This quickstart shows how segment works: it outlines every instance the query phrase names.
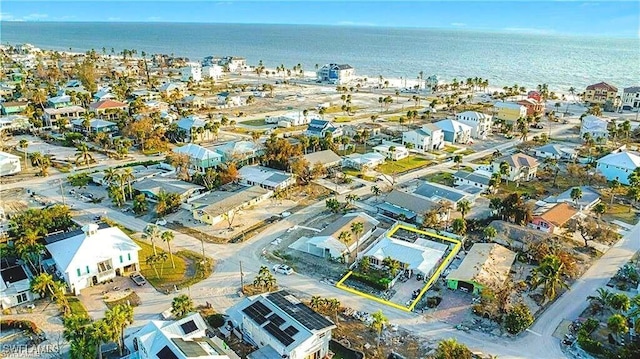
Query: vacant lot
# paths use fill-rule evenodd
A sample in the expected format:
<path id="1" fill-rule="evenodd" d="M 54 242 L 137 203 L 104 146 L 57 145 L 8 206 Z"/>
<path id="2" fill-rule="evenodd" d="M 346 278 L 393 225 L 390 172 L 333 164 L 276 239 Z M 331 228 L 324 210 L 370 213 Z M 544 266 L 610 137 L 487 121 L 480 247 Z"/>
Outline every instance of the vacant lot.
<path id="1" fill-rule="evenodd" d="M 413 156 L 408 157 L 397 161 L 388 161 L 378 167 L 377 170 L 388 175 L 402 173 L 426 166 L 432 163 L 432 161 L 423 157 Z"/>

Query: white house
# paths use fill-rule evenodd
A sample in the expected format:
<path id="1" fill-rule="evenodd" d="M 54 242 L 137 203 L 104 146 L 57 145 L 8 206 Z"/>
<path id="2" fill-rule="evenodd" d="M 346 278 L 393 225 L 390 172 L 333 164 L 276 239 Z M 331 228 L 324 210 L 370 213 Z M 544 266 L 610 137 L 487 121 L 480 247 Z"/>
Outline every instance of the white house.
<path id="1" fill-rule="evenodd" d="M 371 152 L 369 153 L 361 154 L 355 153 L 345 156 L 342 161 L 342 167 L 346 167 L 351 168 L 358 170 L 364 171 L 373 169 L 379 165 L 385 162 L 386 157 L 379 153 Z"/>
<path id="2" fill-rule="evenodd" d="M 240 183 L 249 186 L 257 185 L 265 189 L 277 191 L 288 187 L 294 184 L 296 180 L 293 174 L 262 166 L 243 166 L 239 171 Z"/>
<path id="3" fill-rule="evenodd" d="M 491 179 L 490 174 L 478 171 L 474 172 L 470 172 L 462 170 L 460 170 L 453 174 L 454 180 L 454 185 L 459 186 L 470 186 L 479 188 L 483 190 L 489 190 L 491 186 L 490 185 L 490 181 Z"/>
<path id="4" fill-rule="evenodd" d="M 471 137 L 478 139 L 485 139 L 490 134 L 492 122 L 492 116 L 482 113 L 474 111 L 466 111 L 456 115 L 456 121 L 462 123 L 471 127 Z"/>
<path id="5" fill-rule="evenodd" d="M 640 107 L 640 86 L 636 86 L 623 89 L 622 104 L 622 110 L 628 110 L 637 111 Z"/>
<path id="6" fill-rule="evenodd" d="M 500 173 L 500 167 L 501 163 L 506 162 L 509 166 L 509 171 L 508 175 L 502 175 L 502 178 L 507 178 L 511 181 L 521 181 L 519 180 L 529 181 L 535 178 L 536 176 L 539 163 L 535 158 L 522 153 L 515 153 L 515 154 L 503 156 L 493 161 L 491 167 L 492 173 Z"/>
<path id="7" fill-rule="evenodd" d="M 382 144 L 374 147 L 373 146 L 373 151 L 380 154 L 384 155 L 388 159 L 395 161 L 403 159 L 409 156 L 409 152 L 406 147 L 390 142 L 386 142 Z"/>
<path id="8" fill-rule="evenodd" d="M 227 314 L 234 325 L 234 333 L 239 332 L 244 340 L 259 349 L 247 357 L 251 359 L 278 358 L 297 359 L 319 359 L 327 357 L 329 353 L 329 345 L 332 329 L 336 328 L 335 324 L 328 319 L 312 310 L 289 292 L 282 290 L 277 292 L 267 293 L 245 298 L 239 303 L 227 310 Z"/>
<path id="9" fill-rule="evenodd" d="M 629 175 L 640 166 L 640 157 L 637 153 L 626 152 L 611 153 L 597 160 L 597 170 L 605 176 L 609 181 L 616 180 L 625 185 L 629 185 Z"/>
<path id="10" fill-rule="evenodd" d="M 272 124 L 276 124 L 280 127 L 300 126 L 303 125 L 308 124 L 313 120 L 322 120 L 319 116 L 315 114 L 309 113 L 305 116 L 302 110 L 298 112 L 289 112 L 279 116 L 265 116 L 265 123 Z"/>
<path id="11" fill-rule="evenodd" d="M 119 275 L 121 276 L 128 272 L 139 270 L 138 256 L 139 246 L 121 230 L 116 227 L 100 227 L 94 223 L 83 226 L 79 231 L 69 232 L 45 238 L 47 250 L 51 255 L 59 276 L 63 278 L 73 293 L 79 294 L 81 290 L 90 286 L 110 280 Z"/>
<path id="12" fill-rule="evenodd" d="M 553 158 L 559 160 L 561 159 L 566 160 L 572 160 L 578 157 L 575 149 L 565 146 L 557 144 L 547 144 L 542 146 L 541 146 L 534 149 L 534 155 L 539 158 Z"/>
<path id="13" fill-rule="evenodd" d="M 580 131 L 580 135 L 583 140 L 585 135 L 585 134 L 589 134 L 591 138 L 597 142 L 605 142 L 608 137 L 607 121 L 596 116 L 588 115 L 583 118 Z"/>
<path id="14" fill-rule="evenodd" d="M 351 66 L 347 64 L 338 64 L 332 63 L 330 64 L 326 64 L 317 70 L 317 78 L 319 81 L 326 82 L 333 84 L 340 85 L 345 84 L 351 81 L 355 76 L 355 69 Z"/>
<path id="15" fill-rule="evenodd" d="M 423 152 L 441 149 L 444 147 L 444 132 L 438 127 L 432 124 L 424 124 L 420 129 L 403 132 L 402 143 L 405 145 L 412 144 L 414 149 Z"/>
<path id="16" fill-rule="evenodd" d="M 0 152 L 0 177 L 14 174 L 20 172 L 21 170 L 20 158 L 18 156 L 8 153 L 4 152 Z"/>
<path id="17" fill-rule="evenodd" d="M 215 65 L 205 66 L 202 69 L 202 77 L 204 78 L 219 79 L 223 76 L 224 70 L 225 69 L 221 66 L 213 64 Z"/>
<path id="18" fill-rule="evenodd" d="M 472 130 L 471 126 L 466 125 L 455 120 L 450 119 L 446 119 L 437 122 L 434 124 L 438 127 L 443 131 L 444 135 L 444 140 L 453 143 L 457 143 L 464 144 L 468 143 L 471 139 L 471 134 Z"/>
<path id="19" fill-rule="evenodd" d="M 10 264 L 3 259 L 2 267 L 0 271 L 0 305 L 2 309 L 8 309 L 31 301 L 39 297 L 30 291 L 30 283 L 32 275 L 28 269 L 21 265 L 14 262 Z"/>
<path id="20" fill-rule="evenodd" d="M 191 80 L 195 82 L 200 82 L 202 79 L 202 67 L 200 63 L 194 62 L 190 62 L 186 64 L 186 66 L 181 68 L 181 82 L 187 82 Z"/>
<path id="21" fill-rule="evenodd" d="M 126 338 L 125 343 L 132 355 L 126 358 L 151 359 L 163 358 L 178 359 L 196 358 L 201 359 L 240 359 L 218 336 L 208 337 L 207 332 L 208 326 L 199 313 L 194 313 L 175 321 L 164 321 L 152 320 L 140 329 Z"/>

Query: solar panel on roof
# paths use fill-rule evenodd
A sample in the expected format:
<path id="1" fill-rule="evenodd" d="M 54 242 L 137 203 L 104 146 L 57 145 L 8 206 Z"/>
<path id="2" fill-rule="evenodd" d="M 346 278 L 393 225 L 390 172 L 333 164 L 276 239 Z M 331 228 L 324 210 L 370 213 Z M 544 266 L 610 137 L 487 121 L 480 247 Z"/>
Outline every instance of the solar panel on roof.
<path id="1" fill-rule="evenodd" d="M 295 340 L 276 326 L 273 323 L 269 322 L 263 328 L 269 333 L 286 347 L 293 343 Z"/>
<path id="2" fill-rule="evenodd" d="M 299 332 L 298 329 L 292 326 L 288 326 L 284 331 L 285 333 L 291 336 L 293 336 Z"/>
<path id="3" fill-rule="evenodd" d="M 192 320 L 189 321 L 182 324 L 181 325 L 182 331 L 183 329 L 184 334 L 189 334 L 198 329 L 198 328 L 194 321 Z"/>
<path id="4" fill-rule="evenodd" d="M 251 306 L 244 308 L 242 311 L 251 319 L 256 323 L 260 325 L 264 324 L 267 320 L 264 316 L 257 312 L 255 308 L 252 306 Z"/>
<path id="5" fill-rule="evenodd" d="M 159 359 L 179 359 L 176 355 L 169 347 L 165 345 L 160 351 L 156 354 Z"/>
<path id="6" fill-rule="evenodd" d="M 281 318 L 281 317 L 274 313 L 267 317 L 268 321 L 269 320 L 277 326 L 279 327 L 280 326 L 285 323 L 285 320 Z"/>
<path id="7" fill-rule="evenodd" d="M 271 310 L 262 303 L 258 301 L 256 301 L 249 307 L 252 307 L 256 309 L 256 311 L 264 316 L 266 316 L 273 311 L 271 311 Z"/>
<path id="8" fill-rule="evenodd" d="M 285 291 L 280 291 L 269 294 L 267 298 L 273 303 L 305 327 L 311 330 L 321 330 L 331 326 L 334 324 L 302 303 L 293 303 L 285 297 L 291 295 Z"/>

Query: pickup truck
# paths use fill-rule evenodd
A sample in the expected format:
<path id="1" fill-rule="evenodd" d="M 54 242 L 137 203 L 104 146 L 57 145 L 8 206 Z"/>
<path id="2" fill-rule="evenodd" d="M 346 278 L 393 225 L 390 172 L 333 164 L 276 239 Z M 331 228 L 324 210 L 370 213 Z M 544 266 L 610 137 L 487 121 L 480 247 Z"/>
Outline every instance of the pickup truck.
<path id="1" fill-rule="evenodd" d="M 139 273 L 137 272 L 135 272 L 131 274 L 130 277 L 134 282 L 136 284 L 139 286 L 142 286 L 146 284 L 147 282 L 145 278 Z"/>

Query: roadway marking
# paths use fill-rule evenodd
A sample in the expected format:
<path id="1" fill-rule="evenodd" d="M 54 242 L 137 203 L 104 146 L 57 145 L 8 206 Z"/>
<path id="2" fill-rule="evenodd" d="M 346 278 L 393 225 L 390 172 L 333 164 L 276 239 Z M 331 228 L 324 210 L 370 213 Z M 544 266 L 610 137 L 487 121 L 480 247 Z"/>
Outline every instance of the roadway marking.
<path id="1" fill-rule="evenodd" d="M 542 337 L 542 334 L 536 332 L 529 329 L 526 329 L 526 331 L 531 333 L 537 336 Z"/>

